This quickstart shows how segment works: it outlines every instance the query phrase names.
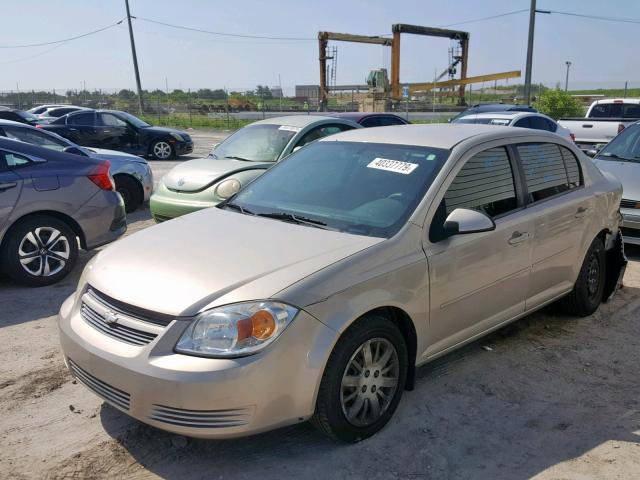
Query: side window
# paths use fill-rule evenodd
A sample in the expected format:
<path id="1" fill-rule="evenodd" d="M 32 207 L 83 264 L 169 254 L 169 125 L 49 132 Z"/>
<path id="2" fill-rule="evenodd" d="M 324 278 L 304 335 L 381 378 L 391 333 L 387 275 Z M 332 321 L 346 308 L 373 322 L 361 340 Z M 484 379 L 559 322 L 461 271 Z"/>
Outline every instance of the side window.
<path id="1" fill-rule="evenodd" d="M 105 113 L 101 113 L 100 117 L 102 125 L 106 126 L 121 127 L 126 127 L 126 122 L 115 116 L 116 115 Z"/>
<path id="2" fill-rule="evenodd" d="M 531 116 L 533 117 L 529 117 L 531 122 L 531 128 L 539 130 L 550 131 L 555 131 L 555 128 L 554 130 L 550 130 L 549 123 L 545 118 L 536 116 Z"/>
<path id="3" fill-rule="evenodd" d="M 381 125 L 380 123 L 380 119 L 377 117 L 371 117 L 364 119 L 361 123 L 361 125 L 366 128 L 376 127 Z"/>
<path id="4" fill-rule="evenodd" d="M 445 194 L 444 199 L 445 211 L 447 215 L 457 208 L 465 208 L 479 210 L 494 218 L 515 209 L 518 205 L 513 173 L 507 152 L 504 147 L 499 147 L 480 152 L 467 161 L 455 178 Z"/>
<path id="5" fill-rule="evenodd" d="M 516 146 L 522 163 L 530 202 L 536 202 L 569 190 L 580 185 L 580 170 L 576 159 L 570 151 L 563 152 L 559 145 L 548 143 L 540 143 L 536 144 L 522 144 Z"/>
<path id="6" fill-rule="evenodd" d="M 630 105 L 625 105 L 624 110 L 623 118 L 640 118 L 640 105 L 636 104 L 628 104 Z"/>
<path id="7" fill-rule="evenodd" d="M 515 122 L 513 126 L 515 127 L 528 128 L 532 128 L 531 121 L 531 117 L 526 117 L 522 118 L 516 122 Z"/>
<path id="8" fill-rule="evenodd" d="M 591 109 L 590 114 L 589 112 L 589 117 L 596 118 L 600 118 L 609 117 L 610 105 L 606 104 L 595 104 Z"/>
<path id="9" fill-rule="evenodd" d="M 351 130 L 353 127 L 346 125 L 328 124 L 327 125 L 323 125 L 314 128 L 310 131 L 306 133 L 303 137 L 296 145 L 296 147 L 300 147 L 312 142 L 320 138 L 344 131 Z"/>
<path id="10" fill-rule="evenodd" d="M 3 154 L 6 164 L 9 169 L 13 169 L 22 167 L 28 165 L 32 163 L 27 157 L 17 154 L 9 152 L 0 152 Z"/>
<path id="11" fill-rule="evenodd" d="M 89 113 L 82 113 L 71 116 L 67 118 L 67 123 L 72 125 L 85 126 L 94 126 L 95 124 L 94 113 L 93 112 Z"/>

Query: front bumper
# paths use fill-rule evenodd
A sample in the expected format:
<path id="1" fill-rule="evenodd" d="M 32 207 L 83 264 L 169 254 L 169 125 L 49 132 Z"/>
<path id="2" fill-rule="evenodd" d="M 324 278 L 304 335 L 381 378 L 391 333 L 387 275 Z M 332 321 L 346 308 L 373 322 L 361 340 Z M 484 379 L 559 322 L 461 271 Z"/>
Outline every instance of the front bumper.
<path id="1" fill-rule="evenodd" d="M 193 140 L 188 142 L 176 142 L 174 145 L 175 151 L 177 156 L 184 155 L 188 154 L 193 152 L 194 146 Z"/>
<path id="2" fill-rule="evenodd" d="M 640 211 L 636 209 L 622 208 L 621 211 L 623 218 L 621 225 L 621 230 L 624 243 L 636 245 L 640 245 Z"/>
<path id="3" fill-rule="evenodd" d="M 154 219 L 157 223 L 164 221 L 203 209 L 213 207 L 221 203 L 214 195 L 212 187 L 201 192 L 187 193 L 174 192 L 167 189 L 162 180 L 150 198 L 150 207 L 151 213 Z"/>
<path id="4" fill-rule="evenodd" d="M 252 356 L 232 359 L 211 359 L 178 354 L 172 350 L 189 322 L 185 320 L 173 321 L 161 330 L 155 339 L 143 346 L 131 345 L 105 334 L 90 324 L 80 313 L 82 299 L 74 303 L 75 295 L 63 303 L 58 317 L 60 338 L 66 364 L 76 378 L 108 403 L 130 416 L 155 427 L 183 435 L 204 438 L 228 438 L 247 435 L 307 420 L 314 412 L 317 391 L 325 363 L 337 334 L 310 315 L 302 311 L 276 341 L 264 351 Z"/>

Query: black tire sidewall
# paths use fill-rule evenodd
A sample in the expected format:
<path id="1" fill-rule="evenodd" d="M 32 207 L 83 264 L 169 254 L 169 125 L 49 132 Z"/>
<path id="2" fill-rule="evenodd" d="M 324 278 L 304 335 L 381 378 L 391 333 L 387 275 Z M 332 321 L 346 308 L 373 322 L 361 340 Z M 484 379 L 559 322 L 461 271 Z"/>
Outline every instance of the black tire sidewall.
<path id="1" fill-rule="evenodd" d="M 66 276 L 73 268 L 77 260 L 78 250 L 77 236 L 71 227 L 64 222 L 56 218 L 38 215 L 24 220 L 12 227 L 8 233 L 9 237 L 4 246 L 2 253 L 2 263 L 6 272 L 14 281 L 31 286 L 43 286 L 50 285 L 57 282 Z M 31 275 L 24 270 L 21 265 L 18 256 L 18 251 L 21 240 L 28 232 L 39 227 L 50 227 L 58 229 L 67 239 L 69 243 L 70 251 L 69 258 L 61 271 L 48 277 L 38 277 Z"/>
<path id="2" fill-rule="evenodd" d="M 116 191 L 122 196 L 125 203 L 125 207 L 126 213 L 131 213 L 137 209 L 142 202 L 142 200 L 137 182 L 132 178 L 128 176 L 117 176 L 114 178 L 116 185 Z M 127 197 L 120 192 L 123 190 L 127 191 Z"/>
<path id="3" fill-rule="evenodd" d="M 576 299 L 581 305 L 583 313 L 590 314 L 596 311 L 602 300 L 606 275 L 606 260 L 604 244 L 600 238 L 596 238 L 592 243 L 585 257 L 580 273 L 578 281 L 575 287 Z M 589 264 L 594 254 L 599 261 L 599 276 L 598 293 L 593 297 L 589 297 L 588 284 L 588 274 Z"/>
<path id="4" fill-rule="evenodd" d="M 407 348 L 403 336 L 397 327 L 389 320 L 380 316 L 369 316 L 362 319 L 343 336 L 336 345 L 327 364 L 322 382 L 326 388 L 320 390 L 326 397 L 321 400 L 326 407 L 324 413 L 334 436 L 340 440 L 348 442 L 356 442 L 371 436 L 385 426 L 393 415 L 400 401 L 406 381 L 408 358 Z M 352 424 L 346 419 L 343 412 L 340 398 L 342 377 L 349 361 L 357 349 L 365 342 L 374 338 L 384 338 L 390 341 L 394 346 L 398 355 L 400 369 L 399 382 L 395 395 L 385 413 L 374 423 L 365 427 L 359 427 Z"/>

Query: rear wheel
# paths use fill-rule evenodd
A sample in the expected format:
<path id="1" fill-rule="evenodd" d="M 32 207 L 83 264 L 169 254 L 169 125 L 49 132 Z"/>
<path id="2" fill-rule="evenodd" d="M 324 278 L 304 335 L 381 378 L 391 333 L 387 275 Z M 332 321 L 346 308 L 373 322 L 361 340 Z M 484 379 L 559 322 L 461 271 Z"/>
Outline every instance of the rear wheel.
<path id="1" fill-rule="evenodd" d="M 561 308 L 568 313 L 581 316 L 588 316 L 595 312 L 602 300 L 605 283 L 606 273 L 605 249 L 601 238 L 597 237 L 593 241 L 585 257 L 577 280 L 571 293 L 560 301 Z"/>
<path id="2" fill-rule="evenodd" d="M 122 197 L 125 205 L 125 209 L 128 214 L 134 211 L 141 205 L 143 198 L 140 185 L 133 177 L 126 175 L 116 175 L 114 178 L 116 190 Z"/>
<path id="3" fill-rule="evenodd" d="M 8 233 L 9 237 L 4 246 L 2 253 L 2 262 L 8 275 L 17 282 L 33 286 L 43 286 L 52 284 L 62 279 L 71 271 L 76 261 L 78 252 L 78 245 L 75 232 L 64 222 L 56 218 L 43 215 L 38 215 L 29 218 L 14 226 Z"/>
<path id="4" fill-rule="evenodd" d="M 311 421 L 317 428 L 330 437 L 347 442 L 356 442 L 371 436 L 384 427 L 395 411 L 402 395 L 406 380 L 408 357 L 407 350 L 403 337 L 396 325 L 384 317 L 377 315 L 368 315 L 357 322 L 344 333 L 331 354 L 323 375 L 316 405 L 316 411 Z"/>
<path id="5" fill-rule="evenodd" d="M 154 158 L 158 160 L 167 160 L 171 159 L 175 157 L 175 150 L 172 145 L 168 142 L 164 140 L 158 140 L 152 144 L 151 153 Z"/>

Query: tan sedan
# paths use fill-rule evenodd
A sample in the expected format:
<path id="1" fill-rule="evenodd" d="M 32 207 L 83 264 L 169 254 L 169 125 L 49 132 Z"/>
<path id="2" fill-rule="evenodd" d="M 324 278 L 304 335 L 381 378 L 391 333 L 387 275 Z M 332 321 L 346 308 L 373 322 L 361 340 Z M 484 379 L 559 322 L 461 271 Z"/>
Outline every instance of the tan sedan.
<path id="1" fill-rule="evenodd" d="M 481 125 L 406 126 L 349 131 L 306 145 L 223 204 L 143 230 L 103 250 L 87 265 L 75 294 L 62 305 L 59 317 L 60 335 L 66 363 L 76 378 L 113 406 L 150 425 L 189 436 L 225 438 L 250 434 L 311 419 L 322 431 L 340 440 L 355 441 L 371 436 L 390 420 L 405 389 L 412 388 L 416 367 L 559 299 L 570 314 L 589 315 L 614 291 L 625 263 L 618 232 L 621 183 L 601 173 L 573 144 L 551 133 Z"/>

